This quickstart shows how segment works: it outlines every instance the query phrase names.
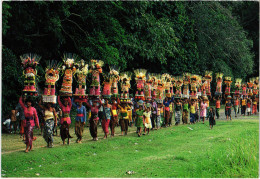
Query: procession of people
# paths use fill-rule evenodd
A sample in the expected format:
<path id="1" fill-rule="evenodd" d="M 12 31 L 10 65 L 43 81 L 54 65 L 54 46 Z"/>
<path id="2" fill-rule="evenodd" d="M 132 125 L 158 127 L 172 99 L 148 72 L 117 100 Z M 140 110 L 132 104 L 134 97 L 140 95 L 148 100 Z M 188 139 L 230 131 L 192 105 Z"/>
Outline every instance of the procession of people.
<path id="1" fill-rule="evenodd" d="M 259 110 L 259 77 L 251 78 L 248 83 L 242 83 L 242 79 L 236 79 L 235 87 L 235 91 L 231 93 L 231 77 L 224 77 L 225 89 L 222 85 L 223 79 L 223 73 L 216 73 L 216 89 L 215 94 L 211 94 L 212 72 L 206 71 L 204 76 L 187 73 L 175 77 L 168 74 L 159 74 L 149 73 L 144 69 L 140 69 L 134 70 L 136 89 L 134 96 L 129 94 L 133 74 L 129 72 L 118 73 L 120 71 L 113 66 L 108 73 L 104 73 L 101 68 L 105 64 L 100 60 L 91 60 L 89 66 L 75 54 L 66 54 L 63 59 L 63 63 L 50 62 L 46 69 L 45 77 L 46 81 L 43 94 L 39 95 L 37 91 L 36 82 L 37 71 L 36 67 L 39 63 L 40 57 L 32 54 L 26 54 L 21 56 L 25 79 L 24 84 L 23 95 L 19 98 L 19 103 L 10 115 L 12 121 L 19 121 L 19 127 L 21 136 L 25 142 L 27 153 L 33 148 L 32 142 L 37 139 L 33 135 L 33 127 L 43 128 L 43 137 L 47 143 L 47 147 L 53 147 L 53 136 L 58 127 L 60 128 L 60 134 L 63 144 L 70 143 L 71 136 L 70 125 L 75 120 L 75 133 L 77 137 L 76 142 L 81 144 L 84 137 L 84 128 L 88 122 L 90 133 L 94 141 L 98 141 L 97 128 L 100 123 L 104 133 L 104 140 L 109 136 L 109 126 L 110 128 L 110 136 L 114 137 L 116 127 L 120 124 L 121 131 L 121 135 L 128 135 L 129 127 L 136 126 L 136 136 L 149 135 L 151 131 L 158 130 L 164 127 L 171 127 L 171 125 L 205 123 L 208 119 L 211 130 L 216 123 L 215 115 L 219 120 L 221 104 L 225 106 L 225 110 L 226 120 L 232 120 L 231 115 L 233 107 L 236 118 L 239 114 L 244 115 L 258 114 Z M 57 97 L 55 87 L 60 75 L 63 75 L 61 88 Z M 72 89 L 73 77 L 76 78 L 77 84 L 74 93 Z M 8 128 L 17 130 L 17 123 L 12 122 Z M 91 75 L 91 83 L 87 85 L 86 79 L 89 72 Z M 74 107 L 77 116 L 70 114 Z M 86 92 L 86 86 L 90 86 L 88 95 Z M 103 83 L 101 83 L 100 76 L 103 75 Z M 222 88 L 226 90 L 223 93 Z"/>

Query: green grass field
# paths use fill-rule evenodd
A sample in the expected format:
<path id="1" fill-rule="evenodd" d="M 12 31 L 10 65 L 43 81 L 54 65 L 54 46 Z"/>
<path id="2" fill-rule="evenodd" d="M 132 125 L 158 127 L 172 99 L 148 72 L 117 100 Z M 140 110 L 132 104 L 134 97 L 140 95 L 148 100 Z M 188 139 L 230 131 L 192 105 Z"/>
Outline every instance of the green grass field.
<path id="1" fill-rule="evenodd" d="M 34 150 L 28 153 L 24 153 L 25 146 L 22 142 L 18 135 L 2 135 L 2 177 L 136 177 L 161 177 L 219 177 L 223 178 L 228 177 L 241 177 L 245 178 L 250 177 L 258 178 L 259 162 L 259 121 L 258 116 L 246 116 L 230 121 L 218 120 L 212 131 L 209 129 L 208 120 L 205 124 L 199 123 L 192 125 L 184 125 L 174 126 L 156 131 L 153 131 L 148 135 L 138 138 L 135 132 L 135 127 L 130 128 L 130 133 L 126 136 L 118 136 L 95 142 L 90 140 L 89 130 L 85 127 L 83 144 L 75 144 L 75 137 L 69 145 L 62 146 L 60 137 L 55 137 L 55 148 L 49 148 L 43 147 L 46 145 L 41 136 L 34 142 Z M 99 137 L 104 136 L 100 128 L 99 130 Z M 115 133 L 120 134 L 120 129 L 118 126 Z M 130 175 L 125 172 L 132 171 L 135 172 Z M 75 132 L 71 130 L 71 135 Z M 38 134 L 39 130 L 34 133 Z"/>

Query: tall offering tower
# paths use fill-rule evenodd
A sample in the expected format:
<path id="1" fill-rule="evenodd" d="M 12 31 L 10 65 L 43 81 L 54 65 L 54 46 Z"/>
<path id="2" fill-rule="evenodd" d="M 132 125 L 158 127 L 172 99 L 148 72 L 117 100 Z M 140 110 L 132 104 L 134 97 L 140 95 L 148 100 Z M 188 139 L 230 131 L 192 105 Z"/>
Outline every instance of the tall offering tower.
<path id="1" fill-rule="evenodd" d="M 259 77 L 255 77 L 254 79 L 253 92 L 253 96 L 254 94 L 257 98 L 259 94 Z"/>
<path id="2" fill-rule="evenodd" d="M 117 98 L 118 96 L 118 83 L 119 79 L 120 79 L 118 70 L 114 67 L 112 68 L 110 68 L 110 73 L 109 71 L 110 75 L 110 80 L 112 84 L 111 89 L 112 96 L 113 98 Z"/>
<path id="3" fill-rule="evenodd" d="M 82 58 L 80 61 L 76 61 L 75 65 L 77 69 L 76 72 L 77 81 L 77 85 L 74 96 L 75 100 L 75 102 L 86 102 L 87 97 L 86 90 L 86 77 L 88 73 L 88 66 Z"/>
<path id="4" fill-rule="evenodd" d="M 240 78 L 236 78 L 235 87 L 235 91 L 234 96 L 239 97 L 240 97 L 240 93 L 241 95 L 240 91 L 242 79 Z"/>
<path id="5" fill-rule="evenodd" d="M 61 69 L 60 66 L 61 68 L 62 63 L 58 63 L 55 61 L 49 61 L 49 63 L 46 69 L 45 77 L 46 81 L 45 83 L 44 94 L 42 95 L 43 101 L 43 102 L 48 103 L 53 103 L 55 104 L 56 102 L 55 87 L 56 82 L 59 80 L 59 73 Z"/>
<path id="6" fill-rule="evenodd" d="M 190 83 L 191 87 L 191 91 L 190 98 L 193 99 L 197 99 L 198 98 L 197 93 L 198 80 L 198 76 L 196 75 L 191 75 L 191 82 Z"/>
<path id="7" fill-rule="evenodd" d="M 176 79 L 175 85 L 176 89 L 175 96 L 173 97 L 178 98 L 182 98 L 182 93 L 181 89 L 183 84 L 183 80 L 181 76 L 178 76 L 174 79 Z"/>
<path id="8" fill-rule="evenodd" d="M 94 97 L 99 97 L 101 92 L 100 89 L 100 75 L 102 72 L 102 67 L 104 64 L 104 62 L 100 60 L 96 60 L 92 59 L 90 63 L 90 68 L 89 73 L 91 73 L 92 77 L 90 88 L 89 96 Z"/>
<path id="9" fill-rule="evenodd" d="M 254 82 L 254 78 L 250 78 L 249 81 L 248 83 L 247 81 L 248 86 L 247 91 L 249 97 L 253 96 L 253 88 Z"/>
<path id="10" fill-rule="evenodd" d="M 225 91 L 225 97 L 230 96 L 231 83 L 232 83 L 231 77 L 225 77 L 225 81 L 224 82 L 226 86 Z"/>
<path id="11" fill-rule="evenodd" d="M 183 76 L 183 91 L 182 98 L 189 98 L 189 91 L 190 77 L 190 73 L 184 73 Z"/>
<path id="12" fill-rule="evenodd" d="M 172 78 L 169 74 L 166 73 L 162 75 L 163 80 L 164 78 L 165 84 L 165 96 L 171 98 L 172 96 L 172 92 L 171 91 L 172 87 L 171 89 L 172 85 L 172 80 L 171 82 Z"/>
<path id="13" fill-rule="evenodd" d="M 147 70 L 143 69 L 138 69 L 134 70 L 134 72 L 136 77 L 135 78 L 137 85 L 137 90 L 135 96 L 136 99 L 141 100 L 145 100 L 144 95 L 144 85 L 146 78 L 146 74 Z"/>
<path id="14" fill-rule="evenodd" d="M 37 72 L 36 68 L 40 61 L 41 57 L 35 54 L 25 54 L 21 56 L 20 56 L 22 64 L 23 70 L 24 80 L 24 84 L 23 95 L 37 96 L 38 95 L 36 87 L 36 80 Z"/>
<path id="15" fill-rule="evenodd" d="M 145 99 L 147 102 L 151 100 L 152 98 L 152 87 L 153 79 L 150 73 L 149 75 L 148 73 L 144 88 L 144 91 Z"/>
<path id="16" fill-rule="evenodd" d="M 124 72 L 120 74 L 120 78 L 121 90 L 121 102 L 128 102 L 126 103 L 130 102 L 129 91 L 130 87 L 131 87 L 130 83 L 131 79 L 131 75 L 133 75 L 129 72 Z"/>
<path id="17" fill-rule="evenodd" d="M 205 74 L 205 78 L 207 82 L 205 87 L 206 93 L 207 96 L 210 97 L 211 97 L 211 87 L 210 87 L 212 79 L 212 72 L 210 71 L 206 71 Z"/>
<path id="18" fill-rule="evenodd" d="M 62 68 L 62 72 L 64 73 L 63 79 L 62 86 L 59 92 L 60 96 L 72 96 L 72 89 L 73 75 L 74 75 L 76 71 L 76 67 L 74 65 L 74 61 L 77 60 L 78 56 L 74 54 L 65 54 L 63 58 L 63 60 L 64 64 Z"/>
<path id="19" fill-rule="evenodd" d="M 216 80 L 217 84 L 216 89 L 215 96 L 222 96 L 222 83 L 223 73 L 216 73 Z"/>

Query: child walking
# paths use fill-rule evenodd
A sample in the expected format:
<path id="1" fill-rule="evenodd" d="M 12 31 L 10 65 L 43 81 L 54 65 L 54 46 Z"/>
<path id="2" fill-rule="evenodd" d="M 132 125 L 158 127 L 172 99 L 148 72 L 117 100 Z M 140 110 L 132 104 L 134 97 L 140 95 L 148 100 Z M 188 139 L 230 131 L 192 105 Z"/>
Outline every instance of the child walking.
<path id="1" fill-rule="evenodd" d="M 152 127 L 151 122 L 151 116 L 150 103 L 148 103 L 146 107 L 147 107 L 145 110 L 144 114 L 143 112 L 144 118 L 144 125 L 145 127 L 143 136 L 144 134 L 145 136 L 147 130 L 147 135 L 149 135 L 149 132 Z"/>
<path id="2" fill-rule="evenodd" d="M 157 131 L 160 127 L 161 129 L 161 112 L 164 108 L 162 102 L 159 101 L 158 103 L 156 117 L 156 129 Z"/>
<path id="3" fill-rule="evenodd" d="M 143 106 L 143 102 L 141 99 L 138 103 L 139 107 L 136 111 L 137 118 L 136 119 L 136 128 L 137 126 L 138 137 L 142 136 L 141 135 L 141 129 L 143 125 L 143 112 L 144 114 Z"/>
<path id="4" fill-rule="evenodd" d="M 216 126 L 215 117 L 215 112 L 213 108 L 211 107 L 210 106 L 209 115 L 209 121 L 210 129 L 212 129 L 215 124 Z"/>

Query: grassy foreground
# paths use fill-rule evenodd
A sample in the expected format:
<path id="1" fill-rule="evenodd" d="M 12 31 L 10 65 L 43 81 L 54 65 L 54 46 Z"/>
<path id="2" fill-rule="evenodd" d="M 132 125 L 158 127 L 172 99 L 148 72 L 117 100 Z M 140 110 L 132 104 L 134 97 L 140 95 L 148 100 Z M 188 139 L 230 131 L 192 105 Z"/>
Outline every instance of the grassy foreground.
<path id="1" fill-rule="evenodd" d="M 165 128 L 157 131 L 153 131 L 148 135 L 138 138 L 135 133 L 131 133 L 127 136 L 123 136 L 96 141 L 82 141 L 85 143 L 79 144 L 73 143 L 69 146 L 63 146 L 57 145 L 53 148 L 36 147 L 31 153 L 24 153 L 25 144 L 18 144 L 23 146 L 23 150 L 15 151 L 8 153 L 4 152 L 15 148 L 9 147 L 2 139 L 2 177 L 136 177 L 196 177 L 219 177 L 223 178 L 228 177 L 251 177 L 258 178 L 259 148 L 259 121 L 258 116 L 252 116 L 248 117 L 241 117 L 232 121 L 219 120 L 213 130 L 209 130 L 208 121 L 204 125 L 200 123 L 193 125 L 182 125 L 175 127 Z M 134 171 L 130 176 L 126 171 Z M 61 138 L 55 138 L 55 140 L 60 142 Z M 84 135 L 90 132 L 85 130 Z M 36 139 L 35 145 L 40 142 Z M 132 126 L 131 131 L 136 130 Z M 117 133 L 119 133 L 119 128 L 117 128 Z M 15 145 L 15 142 L 10 142 Z"/>

